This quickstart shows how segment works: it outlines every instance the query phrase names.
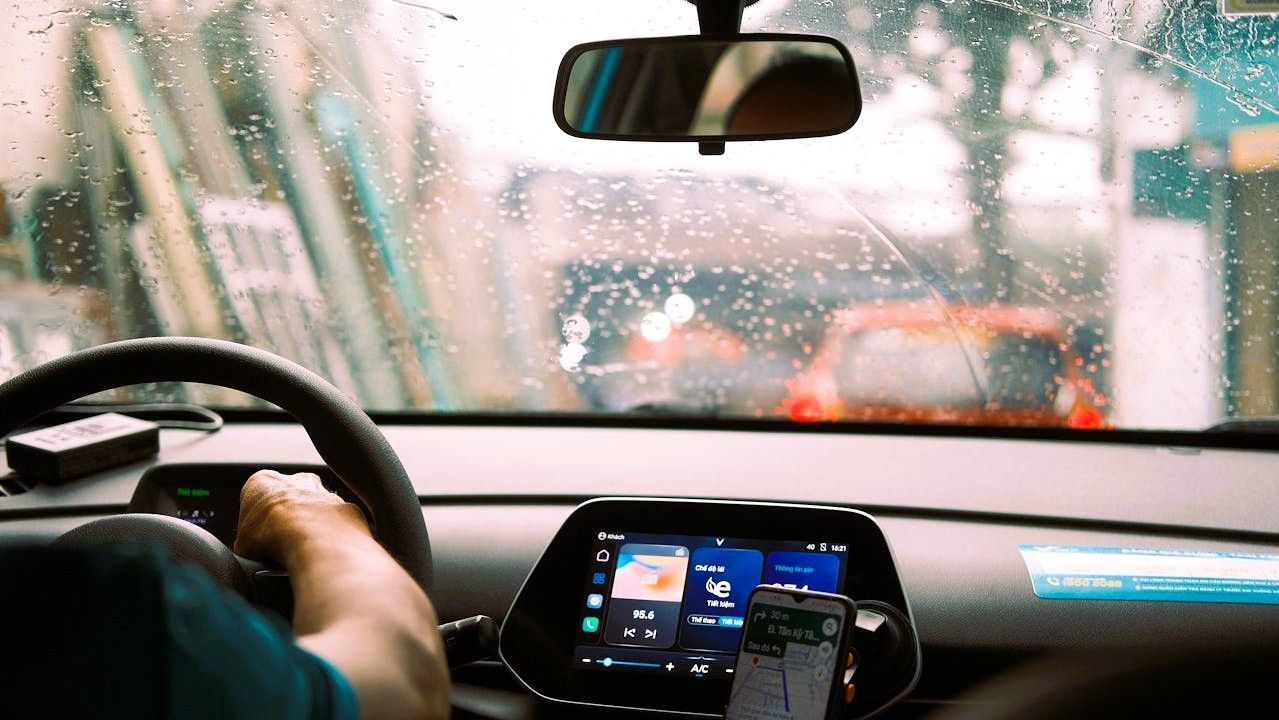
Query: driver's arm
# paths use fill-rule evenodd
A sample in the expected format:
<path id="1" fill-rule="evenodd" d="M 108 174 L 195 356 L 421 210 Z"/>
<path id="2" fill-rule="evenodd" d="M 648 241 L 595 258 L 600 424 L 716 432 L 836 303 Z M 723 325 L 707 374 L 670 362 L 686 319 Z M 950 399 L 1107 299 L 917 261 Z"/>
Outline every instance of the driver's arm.
<path id="1" fill-rule="evenodd" d="M 315 474 L 282 475 L 271 471 L 259 471 L 244 485 L 235 551 L 243 556 L 280 562 L 289 572 L 295 597 L 294 626 L 298 644 L 334 665 L 354 687 L 364 719 L 401 718 L 446 718 L 449 713 L 449 681 L 436 613 L 423 591 L 372 537 L 359 509 L 325 490 Z"/>

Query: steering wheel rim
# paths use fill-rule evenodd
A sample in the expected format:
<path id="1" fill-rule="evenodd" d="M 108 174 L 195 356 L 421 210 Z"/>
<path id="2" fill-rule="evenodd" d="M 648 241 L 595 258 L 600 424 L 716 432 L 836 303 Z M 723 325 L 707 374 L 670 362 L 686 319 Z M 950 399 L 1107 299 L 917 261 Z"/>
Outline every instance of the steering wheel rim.
<path id="1" fill-rule="evenodd" d="M 325 379 L 295 363 L 268 352 L 229 341 L 189 337 L 153 337 L 109 343 L 70 354 L 28 370 L 0 384 L 0 438 L 55 407 L 92 394 L 135 384 L 176 381 L 208 384 L 244 392 L 276 405 L 303 426 L 324 463 L 368 508 L 374 536 L 424 590 L 430 590 L 432 568 L 429 538 L 418 498 L 400 460 L 385 437 L 364 410 Z"/>

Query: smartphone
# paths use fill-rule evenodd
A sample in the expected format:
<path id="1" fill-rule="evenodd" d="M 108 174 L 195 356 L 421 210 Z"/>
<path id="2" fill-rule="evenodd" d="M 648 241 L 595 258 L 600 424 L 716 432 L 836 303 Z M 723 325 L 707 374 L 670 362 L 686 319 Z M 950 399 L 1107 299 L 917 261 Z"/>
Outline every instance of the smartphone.
<path id="1" fill-rule="evenodd" d="M 725 720 L 831 720 L 842 717 L 845 707 L 845 676 L 851 670 L 850 655 L 852 629 L 856 616 L 855 601 L 840 595 L 760 585 L 752 593 L 748 602 Z"/>

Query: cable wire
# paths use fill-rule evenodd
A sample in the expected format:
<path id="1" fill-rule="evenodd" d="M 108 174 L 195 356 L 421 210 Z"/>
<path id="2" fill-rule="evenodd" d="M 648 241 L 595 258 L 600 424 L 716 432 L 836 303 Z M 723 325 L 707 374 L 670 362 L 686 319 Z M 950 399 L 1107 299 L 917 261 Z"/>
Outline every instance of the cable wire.
<path id="1" fill-rule="evenodd" d="M 72 403 L 57 407 L 55 412 L 76 415 L 92 415 L 115 412 L 154 422 L 162 428 L 193 430 L 211 433 L 216 432 L 222 428 L 224 423 L 223 418 L 212 410 L 198 405 L 186 403 L 136 403 L 118 404 Z M 165 419 L 175 415 L 186 415 L 200 417 L 204 420 Z"/>

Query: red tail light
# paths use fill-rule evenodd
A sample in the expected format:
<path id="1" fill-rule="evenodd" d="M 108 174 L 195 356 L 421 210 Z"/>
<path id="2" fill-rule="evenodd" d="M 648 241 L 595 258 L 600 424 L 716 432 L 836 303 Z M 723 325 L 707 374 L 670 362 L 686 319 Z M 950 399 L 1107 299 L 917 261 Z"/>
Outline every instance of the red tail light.
<path id="1" fill-rule="evenodd" d="M 785 413 L 789 420 L 800 422 L 820 422 L 827 419 L 824 414 L 821 403 L 815 396 L 805 394 L 791 397 L 784 404 Z"/>
<path id="2" fill-rule="evenodd" d="M 1102 414 L 1099 409 L 1078 403 L 1067 418 L 1067 423 L 1068 427 L 1078 429 L 1100 429 L 1104 427 L 1104 419 Z"/>

